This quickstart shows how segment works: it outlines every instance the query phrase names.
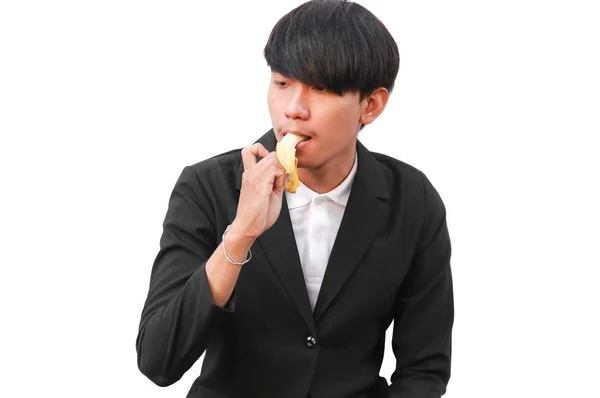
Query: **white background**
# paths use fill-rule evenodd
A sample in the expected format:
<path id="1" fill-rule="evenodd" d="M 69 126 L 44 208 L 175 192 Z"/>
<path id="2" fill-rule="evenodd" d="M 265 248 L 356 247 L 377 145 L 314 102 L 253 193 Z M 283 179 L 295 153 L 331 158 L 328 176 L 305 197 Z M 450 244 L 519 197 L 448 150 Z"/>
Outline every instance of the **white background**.
<path id="1" fill-rule="evenodd" d="M 301 1 L 166 2 L 148 1 L 13 1 L 0 2 L 0 171 L 1 175 L 0 388 L 1 397 L 184 397 L 200 369 L 200 360 L 176 385 L 157 388 L 136 369 L 135 338 L 170 192 L 183 167 L 225 151 L 248 145 L 271 127 L 265 100 L 269 73 L 261 52 L 273 24 Z M 434 184 L 446 204 L 453 251 L 456 314 L 452 376 L 446 397 L 598 397 L 599 322 L 600 212 L 598 137 L 600 130 L 600 17 L 594 1 L 364 1 L 360 1 L 385 22 L 400 46 L 401 66 L 396 88 L 384 114 L 359 137 L 369 149 L 394 156 L 422 170 Z M 394 366 L 393 355 L 387 352 L 381 374 L 389 378 Z"/>

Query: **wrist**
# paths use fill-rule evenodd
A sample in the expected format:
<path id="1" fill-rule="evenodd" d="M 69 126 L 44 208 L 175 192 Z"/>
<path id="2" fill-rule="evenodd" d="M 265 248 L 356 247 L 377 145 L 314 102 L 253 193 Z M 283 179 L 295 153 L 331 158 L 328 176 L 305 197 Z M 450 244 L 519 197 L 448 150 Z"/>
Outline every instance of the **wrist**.
<path id="1" fill-rule="evenodd" d="M 239 241 L 235 242 L 236 247 L 232 249 L 234 255 L 227 250 L 225 242 L 225 236 L 228 231 L 227 228 L 223 235 L 223 241 L 221 245 L 223 249 L 223 254 L 231 264 L 237 265 L 241 266 L 249 262 L 252 257 L 252 253 L 250 247 L 245 248 L 244 244 Z M 240 250 L 246 250 L 246 254 L 245 259 L 241 260 L 237 260 Z"/>
<path id="2" fill-rule="evenodd" d="M 255 242 L 256 238 L 247 232 L 248 231 L 239 224 L 235 219 L 231 224 L 228 230 L 226 235 L 229 242 L 230 241 L 235 242 L 244 246 L 251 247 L 254 242 Z"/>

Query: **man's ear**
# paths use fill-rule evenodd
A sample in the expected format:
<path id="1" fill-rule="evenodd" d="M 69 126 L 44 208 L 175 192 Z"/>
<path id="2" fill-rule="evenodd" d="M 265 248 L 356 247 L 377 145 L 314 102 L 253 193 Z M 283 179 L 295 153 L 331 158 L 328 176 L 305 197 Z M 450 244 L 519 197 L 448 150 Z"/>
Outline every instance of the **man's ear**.
<path id="1" fill-rule="evenodd" d="M 363 99 L 362 104 L 362 111 L 360 119 L 360 124 L 366 125 L 371 123 L 382 113 L 386 106 L 388 101 L 389 96 L 389 92 L 386 88 L 380 87 L 375 90 L 370 94 Z"/>

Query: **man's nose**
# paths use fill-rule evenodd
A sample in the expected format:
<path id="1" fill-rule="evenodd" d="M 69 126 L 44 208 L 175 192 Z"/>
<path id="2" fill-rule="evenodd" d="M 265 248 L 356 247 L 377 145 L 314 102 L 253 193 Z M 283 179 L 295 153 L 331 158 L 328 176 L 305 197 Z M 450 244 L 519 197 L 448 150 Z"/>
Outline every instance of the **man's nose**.
<path id="1" fill-rule="evenodd" d="M 305 120 L 310 117 L 310 113 L 308 103 L 307 94 L 303 88 L 302 89 L 296 90 L 294 92 L 290 98 L 285 109 L 285 117 L 292 119 L 300 119 Z"/>

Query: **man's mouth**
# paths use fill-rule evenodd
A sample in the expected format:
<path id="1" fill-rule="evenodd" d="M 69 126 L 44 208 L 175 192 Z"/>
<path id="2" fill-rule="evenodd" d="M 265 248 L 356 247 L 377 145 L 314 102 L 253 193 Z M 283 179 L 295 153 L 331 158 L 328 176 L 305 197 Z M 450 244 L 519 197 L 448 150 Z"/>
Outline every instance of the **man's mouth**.
<path id="1" fill-rule="evenodd" d="M 289 134 L 293 134 L 305 138 L 305 140 L 310 140 L 312 137 L 308 135 L 298 131 L 288 130 L 290 131 L 284 131 L 282 135 L 282 138 L 289 133 Z"/>
<path id="2" fill-rule="evenodd" d="M 306 146 L 311 139 L 309 136 L 308 138 L 300 142 L 296 145 L 296 149 L 299 150 Z"/>

